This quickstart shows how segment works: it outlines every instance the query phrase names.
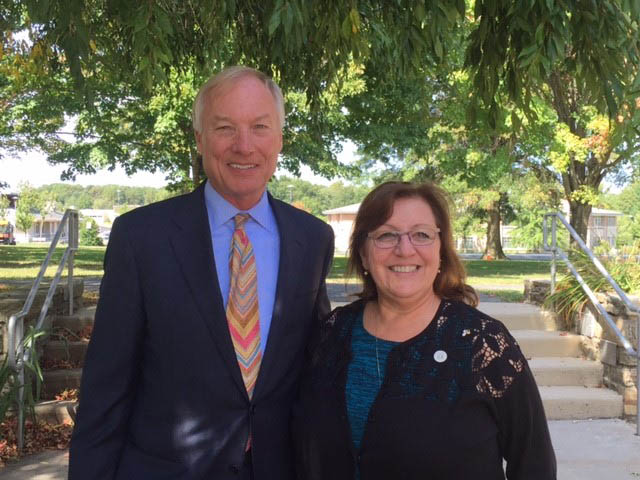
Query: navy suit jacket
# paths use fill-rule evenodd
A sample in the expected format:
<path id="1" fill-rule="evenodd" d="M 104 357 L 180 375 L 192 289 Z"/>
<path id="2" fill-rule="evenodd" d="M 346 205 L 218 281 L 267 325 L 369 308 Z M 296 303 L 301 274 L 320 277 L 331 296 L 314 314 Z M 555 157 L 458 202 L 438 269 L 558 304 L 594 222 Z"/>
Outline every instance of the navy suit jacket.
<path id="1" fill-rule="evenodd" d="M 252 401 L 247 396 L 226 322 L 225 310 L 217 278 L 202 185 L 192 193 L 131 211 L 115 220 L 105 258 L 105 268 L 93 331 L 83 371 L 78 416 L 71 443 L 69 474 L 70 480 L 137 479 L 236 479 L 244 458 L 245 441 L 251 429 L 253 466 L 256 480 L 271 479 L 287 480 L 294 477 L 290 428 L 290 409 L 296 390 L 310 331 L 330 310 L 325 281 L 333 256 L 333 233 L 329 226 L 312 216 L 268 196 L 280 231 L 280 261 L 272 323 Z"/>

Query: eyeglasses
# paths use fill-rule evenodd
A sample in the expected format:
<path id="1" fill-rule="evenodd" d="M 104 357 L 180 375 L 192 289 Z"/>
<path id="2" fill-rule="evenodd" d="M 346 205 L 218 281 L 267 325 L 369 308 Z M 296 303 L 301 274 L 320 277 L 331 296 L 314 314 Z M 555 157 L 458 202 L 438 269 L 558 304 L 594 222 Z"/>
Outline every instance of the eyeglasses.
<path id="1" fill-rule="evenodd" d="M 402 236 L 406 235 L 413 246 L 425 246 L 433 244 L 440 229 L 433 227 L 422 227 L 418 229 L 405 232 L 390 231 L 374 232 L 367 235 L 367 238 L 372 239 L 376 247 L 384 249 L 393 248 L 399 245 Z"/>

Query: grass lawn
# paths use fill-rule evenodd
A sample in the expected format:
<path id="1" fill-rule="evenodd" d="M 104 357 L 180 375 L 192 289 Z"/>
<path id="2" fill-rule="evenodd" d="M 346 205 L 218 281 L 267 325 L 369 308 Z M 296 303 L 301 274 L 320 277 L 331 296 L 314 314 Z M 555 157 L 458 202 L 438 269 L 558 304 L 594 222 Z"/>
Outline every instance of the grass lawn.
<path id="1" fill-rule="evenodd" d="M 0 245 L 0 281 L 5 280 L 31 280 L 36 277 L 48 251 L 49 245 L 35 245 L 31 244 L 19 245 L 12 246 Z M 105 251 L 105 247 L 85 247 L 81 246 L 75 254 L 74 265 L 74 276 L 81 277 L 100 277 L 104 273 L 102 264 Z M 46 273 L 46 278 L 52 278 L 57 268 L 65 247 L 58 247 L 52 258 Z M 66 267 L 62 275 L 66 275 Z"/>
<path id="2" fill-rule="evenodd" d="M 495 261 L 469 260 L 463 262 L 467 270 L 468 277 L 467 282 L 480 293 L 497 297 L 506 302 L 518 302 L 523 301 L 524 279 L 535 279 L 539 280 L 550 279 L 550 261 L 523 261 L 499 260 Z M 347 263 L 346 257 L 336 255 L 332 270 L 329 275 L 328 282 L 333 283 L 344 283 Z M 356 280 L 348 279 L 348 283 Z"/>
<path id="3" fill-rule="evenodd" d="M 468 277 L 468 283 L 472 285 L 481 285 L 485 286 L 492 285 L 510 285 L 519 284 L 524 285 L 524 279 L 534 279 L 539 280 L 550 279 L 550 261 L 504 260 L 485 261 L 481 260 L 469 260 L 463 262 L 466 268 Z"/>
<path id="4" fill-rule="evenodd" d="M 505 301 L 522 301 L 524 279 L 549 279 L 550 266 L 548 261 L 492 261 L 470 260 L 464 261 L 468 274 L 468 283 L 476 288 L 479 292 L 496 296 Z M 0 283 L 4 280 L 30 280 L 35 278 L 48 250 L 48 245 L 31 244 L 27 245 L 0 246 Z M 102 265 L 105 247 L 80 247 L 75 257 L 74 276 L 81 277 L 100 277 L 103 273 Z M 347 261 L 347 257 L 337 255 L 327 281 L 334 283 L 344 283 Z M 48 278 L 53 277 L 64 248 L 60 247 L 56 250 L 46 274 Z M 354 282 L 353 278 L 347 282 Z"/>
<path id="5" fill-rule="evenodd" d="M 463 262 L 467 270 L 468 278 L 468 282 L 472 285 L 481 285 L 485 286 L 492 285 L 506 286 L 513 285 L 523 285 L 525 279 L 550 279 L 550 261 L 516 261 L 506 260 L 495 261 L 469 260 Z M 343 282 L 345 278 L 347 262 L 347 258 L 342 256 L 335 256 L 333 266 L 328 278 L 331 281 Z"/>

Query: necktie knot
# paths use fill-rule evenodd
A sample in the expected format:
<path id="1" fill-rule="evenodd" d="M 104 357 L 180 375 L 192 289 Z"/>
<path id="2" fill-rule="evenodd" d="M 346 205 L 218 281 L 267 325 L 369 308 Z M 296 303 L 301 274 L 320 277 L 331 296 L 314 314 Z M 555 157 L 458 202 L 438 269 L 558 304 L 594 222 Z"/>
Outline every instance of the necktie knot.
<path id="1" fill-rule="evenodd" d="M 236 230 L 244 228 L 244 226 L 247 221 L 250 217 L 251 216 L 247 213 L 239 213 L 234 216 L 235 230 L 236 228 Z"/>

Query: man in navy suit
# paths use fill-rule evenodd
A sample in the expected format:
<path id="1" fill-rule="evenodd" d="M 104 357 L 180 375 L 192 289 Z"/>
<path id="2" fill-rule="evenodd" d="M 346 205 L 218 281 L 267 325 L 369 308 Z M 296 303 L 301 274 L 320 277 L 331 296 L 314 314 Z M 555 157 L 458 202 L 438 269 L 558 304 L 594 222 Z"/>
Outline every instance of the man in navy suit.
<path id="1" fill-rule="evenodd" d="M 274 172 L 282 144 L 284 102 L 279 87 L 263 73 L 244 67 L 229 67 L 204 84 L 194 102 L 193 120 L 197 143 L 208 181 L 191 193 L 131 211 L 115 220 L 107 250 L 94 328 L 85 363 L 80 394 L 81 400 L 71 444 L 69 471 L 70 480 L 253 479 L 294 479 L 289 423 L 292 400 L 295 395 L 309 332 L 330 307 L 324 282 L 333 258 L 333 232 L 325 223 L 268 195 L 265 186 Z M 236 213 L 249 213 L 245 229 L 254 250 L 257 279 L 261 361 L 253 395 L 248 395 L 240 369 L 225 312 L 229 290 L 229 255 Z"/>

